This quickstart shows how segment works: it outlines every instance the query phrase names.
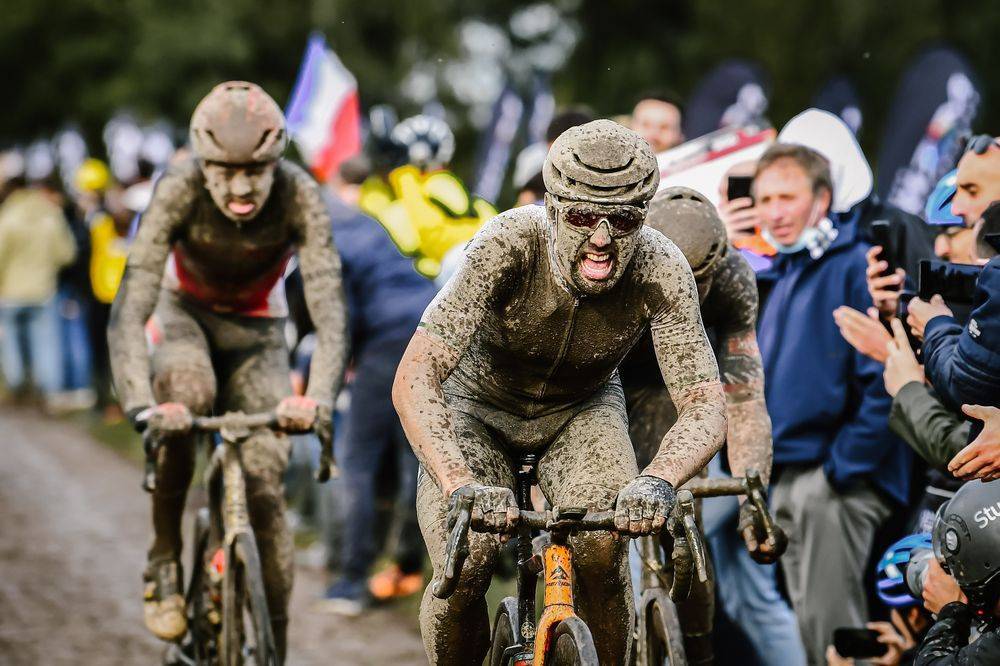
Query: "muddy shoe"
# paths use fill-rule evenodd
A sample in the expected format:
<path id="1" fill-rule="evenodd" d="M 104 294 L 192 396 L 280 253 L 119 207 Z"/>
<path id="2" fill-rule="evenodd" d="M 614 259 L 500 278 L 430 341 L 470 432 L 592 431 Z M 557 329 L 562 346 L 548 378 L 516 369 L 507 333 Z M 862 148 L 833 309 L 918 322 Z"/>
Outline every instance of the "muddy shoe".
<path id="1" fill-rule="evenodd" d="M 165 641 L 176 641 L 183 637 L 187 630 L 185 611 L 185 603 L 181 588 L 181 574 L 179 562 L 171 560 L 150 563 L 144 575 L 144 619 L 146 627 L 157 637 Z"/>

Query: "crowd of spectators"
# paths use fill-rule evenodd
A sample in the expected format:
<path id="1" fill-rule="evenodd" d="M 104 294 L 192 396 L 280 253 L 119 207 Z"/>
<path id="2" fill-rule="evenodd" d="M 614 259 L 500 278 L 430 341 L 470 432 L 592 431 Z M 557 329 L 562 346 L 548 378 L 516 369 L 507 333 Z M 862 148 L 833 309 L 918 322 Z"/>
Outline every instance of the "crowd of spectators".
<path id="1" fill-rule="evenodd" d="M 837 629 L 869 627 L 888 648 L 871 663 L 935 663 L 921 653 L 923 636 L 937 636 L 934 650 L 945 650 L 934 616 L 952 619 L 949 631 L 961 631 L 959 606 L 970 601 L 965 587 L 932 556 L 923 574 L 921 593 L 892 604 L 872 582 L 889 569 L 878 557 L 889 544 L 910 534 L 929 541 L 940 508 L 973 483 L 992 489 L 993 503 L 999 502 L 1000 436 L 1000 271 L 992 235 L 999 230 L 1000 145 L 989 136 L 971 138 L 950 180 L 942 179 L 946 197 L 925 219 L 884 204 L 873 192 L 872 171 L 852 132 L 836 116 L 811 109 L 792 120 L 760 158 L 732 165 L 718 186 L 719 211 L 732 241 L 755 262 L 761 302 L 757 329 L 773 436 L 772 512 L 790 540 L 778 567 L 753 563 L 734 537 L 735 507 L 706 502 L 705 529 L 716 561 L 718 608 L 729 620 L 718 629 L 761 664 L 852 664 L 833 644 Z M 338 406 L 335 451 L 342 475 L 332 488 L 304 492 L 298 468 L 313 465 L 316 446 L 309 438 L 298 438 L 288 485 L 297 510 L 319 527 L 319 560 L 332 574 L 319 606 L 332 612 L 358 615 L 373 601 L 415 594 L 424 587 L 424 555 L 414 508 L 417 467 L 389 398 L 397 363 L 437 286 L 399 251 L 397 239 L 367 213 L 363 198 L 382 177 L 362 155 L 345 161 L 326 190 L 349 308 L 351 371 Z M 144 167 L 134 182 L 114 184 L 100 161 L 88 160 L 67 188 L 50 174 L 30 179 L 15 171 L 5 172 L 0 211 L 0 345 L 6 400 L 21 403 L 37 400 L 50 412 L 95 406 L 115 418 L 103 329 L 124 268 L 130 228 L 148 200 L 154 174 Z M 681 102 L 667 93 L 648 93 L 620 121 L 630 125 L 660 154 L 683 143 Z M 961 302 L 951 303 L 917 280 L 927 259 L 983 267 L 974 288 Z M 287 276 L 292 312 L 289 338 L 296 341 L 293 386 L 304 387 L 311 341 L 303 307 L 296 308 L 295 272 Z M 514 175 L 518 205 L 537 204 L 545 192 L 539 175 L 545 148 L 520 156 Z M 547 139 L 594 117 L 582 107 L 555 115 Z M 730 197 L 725 183 L 731 175 L 752 179 L 750 194 Z M 892 247 L 878 245 L 875 228 L 887 224 L 901 242 Z M 896 545 L 884 557 L 918 552 Z M 383 551 L 390 563 L 371 575 Z M 449 262 L 445 258 L 437 284 L 447 278 Z M 713 473 L 723 472 L 721 456 L 712 462 Z M 988 622 L 979 642 L 997 631 Z M 997 608 L 976 609 L 990 618 Z M 720 662 L 734 649 L 719 649 Z"/>

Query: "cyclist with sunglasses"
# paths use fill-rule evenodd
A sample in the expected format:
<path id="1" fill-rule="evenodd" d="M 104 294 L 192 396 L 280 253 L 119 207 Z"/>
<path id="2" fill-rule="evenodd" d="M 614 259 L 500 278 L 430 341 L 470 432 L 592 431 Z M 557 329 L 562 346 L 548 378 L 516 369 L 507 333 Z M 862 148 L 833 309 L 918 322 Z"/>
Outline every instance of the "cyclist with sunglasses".
<path id="1" fill-rule="evenodd" d="M 674 488 L 696 474 L 721 446 L 726 430 L 725 404 L 716 363 L 701 321 L 696 283 L 681 251 L 661 234 L 642 224 L 659 181 L 653 150 L 637 134 L 611 121 L 600 120 L 567 130 L 553 143 L 544 166 L 545 206 L 526 206 L 506 212 L 485 225 L 469 245 L 462 265 L 429 307 L 400 364 L 393 391 L 394 402 L 421 465 L 417 502 L 423 536 L 436 571 L 442 568 L 450 508 L 459 497 L 474 497 L 473 527 L 503 533 L 515 524 L 518 509 L 512 489 L 515 460 L 523 453 L 538 452 L 539 485 L 551 504 L 616 510 L 616 528 L 629 535 L 644 535 L 662 529 L 674 502 Z M 424 591 L 420 627 L 429 659 L 434 664 L 480 664 L 488 649 L 489 629 L 485 598 L 499 546 L 489 535 L 470 534 L 470 554 L 455 594 L 443 601 Z M 575 537 L 581 613 L 592 630 L 601 663 L 625 664 L 631 637 L 632 600 L 623 541 L 603 532 Z M 636 466 L 617 365 L 647 330 L 651 331 L 657 362 L 679 412 L 676 423 L 663 437 L 658 452 L 641 472 Z"/>

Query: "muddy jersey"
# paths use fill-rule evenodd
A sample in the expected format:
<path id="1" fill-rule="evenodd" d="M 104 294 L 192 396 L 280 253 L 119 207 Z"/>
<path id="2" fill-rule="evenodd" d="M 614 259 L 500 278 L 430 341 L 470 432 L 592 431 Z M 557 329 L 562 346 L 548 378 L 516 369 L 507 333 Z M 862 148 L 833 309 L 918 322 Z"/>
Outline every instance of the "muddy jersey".
<path id="1" fill-rule="evenodd" d="M 237 224 L 219 211 L 204 185 L 203 176 L 195 158 L 170 167 L 159 180 L 128 257 L 126 273 L 113 307 L 109 336 L 116 385 L 125 410 L 155 404 L 149 384 L 149 364 L 142 328 L 154 308 L 161 288 L 177 293 L 186 301 L 216 313 L 245 317 L 284 317 L 287 313 L 282 278 L 291 254 L 298 252 L 309 310 L 319 333 L 319 344 L 312 365 L 308 395 L 329 406 L 344 367 L 345 316 L 339 257 L 333 244 L 329 215 L 316 184 L 303 169 L 283 160 L 276 167 L 273 188 L 258 216 Z"/>
<path id="2" fill-rule="evenodd" d="M 731 339 L 755 331 L 758 300 L 755 273 L 739 252 L 730 251 L 716 270 L 706 293 L 701 300 L 701 313 L 703 321 L 718 356 L 722 356 L 725 351 L 722 346 L 728 345 Z M 658 366 L 651 336 L 646 334 L 623 361 L 620 368 L 621 379 L 625 389 L 652 386 L 663 386 L 663 379 Z M 721 367 L 723 383 L 729 384 L 737 378 L 727 377 L 727 367 Z"/>
<path id="3" fill-rule="evenodd" d="M 695 281 L 684 258 L 676 246 L 659 233 L 645 226 L 639 233 L 636 253 L 618 283 L 605 294 L 577 297 L 563 281 L 552 258 L 551 226 L 541 206 L 526 206 L 506 212 L 486 224 L 469 245 L 463 265 L 426 310 L 421 323 L 422 330 L 448 347 L 459 359 L 445 386 L 450 394 L 480 402 L 524 419 L 542 416 L 579 404 L 616 376 L 618 364 L 647 329 L 652 331 L 653 343 L 672 393 L 689 406 L 684 424 L 669 436 L 678 439 L 678 449 L 707 447 L 716 438 L 711 428 L 725 421 L 709 400 L 704 406 L 694 397 L 699 390 L 719 390 L 718 369 L 700 319 Z"/>

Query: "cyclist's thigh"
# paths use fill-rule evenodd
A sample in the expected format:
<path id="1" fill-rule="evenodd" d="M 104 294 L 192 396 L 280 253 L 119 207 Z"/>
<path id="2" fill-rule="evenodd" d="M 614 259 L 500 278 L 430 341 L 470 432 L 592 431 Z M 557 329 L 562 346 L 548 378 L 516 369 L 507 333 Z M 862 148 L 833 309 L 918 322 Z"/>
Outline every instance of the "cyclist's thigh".
<path id="1" fill-rule="evenodd" d="M 274 319 L 237 317 L 213 317 L 210 332 L 219 368 L 220 383 L 219 402 L 222 410 L 240 410 L 248 413 L 273 410 L 282 399 L 292 394 L 288 353 L 282 330 L 283 319 Z"/>
<path id="2" fill-rule="evenodd" d="M 221 388 L 218 402 L 221 411 L 239 411 L 251 413 L 273 410 L 281 400 L 291 394 L 288 354 L 283 337 L 280 319 L 216 318 L 211 329 L 213 339 L 220 350 L 217 354 Z M 268 430 L 259 430 L 241 446 L 242 459 L 251 493 L 266 488 L 277 493 L 290 455 L 290 441 L 287 436 Z M 256 487 L 256 483 L 263 483 L 263 488 Z"/>
<path id="3" fill-rule="evenodd" d="M 205 414 L 212 410 L 217 388 L 216 378 L 212 363 L 209 343 L 201 326 L 193 314 L 183 307 L 174 295 L 163 291 L 151 321 L 154 342 L 152 356 L 153 384 L 154 394 L 158 402 L 181 402 L 197 413 Z"/>
<path id="4" fill-rule="evenodd" d="M 579 411 L 570 419 L 541 458 L 539 464 L 539 484 L 547 499 L 555 506 L 581 506 L 600 510 L 613 509 L 618 491 L 638 474 L 634 451 L 629 436 L 624 398 L 618 382 L 610 382 L 580 407 Z"/>
<path id="5" fill-rule="evenodd" d="M 458 410 L 452 410 L 452 422 L 462 454 L 477 480 L 486 485 L 513 487 L 512 463 L 502 449 L 502 443 L 495 433 L 474 417 Z M 447 538 L 447 518 L 449 502 L 426 470 L 421 466 L 418 476 L 417 510 L 420 527 L 432 562 L 437 566 L 442 562 Z M 477 559 L 491 558 L 496 549 L 496 539 L 493 535 L 470 533 L 470 557 L 465 566 L 465 571 L 477 571 Z M 462 580 L 468 575 L 463 573 Z"/>
<path id="6" fill-rule="evenodd" d="M 676 408 L 665 386 L 661 383 L 657 386 L 648 386 L 626 389 L 629 432 L 640 470 L 649 464 L 657 452 L 664 436 L 677 420 Z"/>

